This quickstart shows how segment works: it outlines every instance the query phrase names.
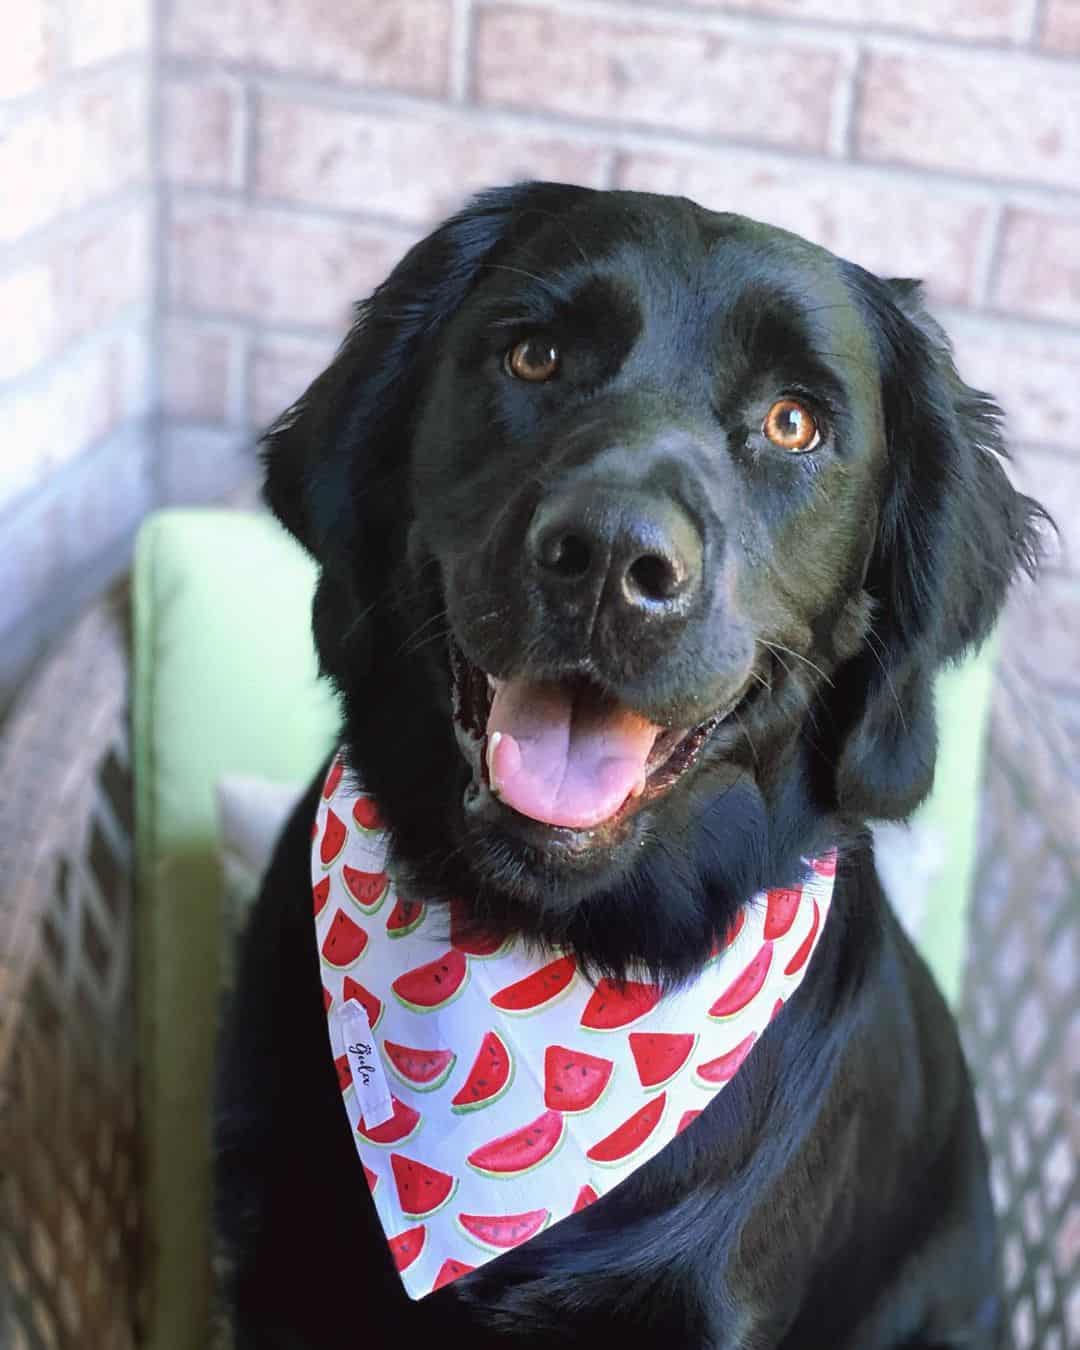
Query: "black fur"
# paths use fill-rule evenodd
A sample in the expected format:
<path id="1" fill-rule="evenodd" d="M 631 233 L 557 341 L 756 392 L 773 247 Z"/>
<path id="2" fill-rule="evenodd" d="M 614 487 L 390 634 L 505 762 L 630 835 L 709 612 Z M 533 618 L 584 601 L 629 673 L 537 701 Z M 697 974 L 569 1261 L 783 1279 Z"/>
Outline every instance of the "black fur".
<path id="1" fill-rule="evenodd" d="M 841 844 L 836 900 L 808 977 L 733 1081 L 691 1128 L 600 1203 L 415 1305 L 402 1293 L 366 1191 L 327 1053 L 307 877 L 313 787 L 281 840 L 243 949 L 235 1009 L 223 1046 L 218 1128 L 218 1221 L 232 1258 L 239 1348 L 455 1345 L 686 1347 L 773 1350 L 997 1345 L 999 1322 L 993 1223 L 970 1088 L 951 1018 L 882 895 L 864 822 L 906 817 L 930 789 L 936 752 L 933 676 L 986 637 L 1015 573 L 1034 569 L 1040 508 L 1007 483 L 996 407 L 958 378 L 945 337 L 923 308 L 915 282 L 881 280 L 787 233 L 670 198 L 534 183 L 486 193 L 414 248 L 365 304 L 333 364 L 266 436 L 267 500 L 321 564 L 313 627 L 322 665 L 343 696 L 345 745 L 391 825 L 396 869 L 427 896 L 467 895 L 484 927 L 573 948 L 587 969 L 617 975 L 641 961 L 669 984 L 690 976 L 748 895 L 798 876 L 802 854 Z M 736 703 L 676 787 L 582 849 L 525 822 L 477 786 L 452 734 L 447 635 L 475 665 L 496 675 L 588 678 L 657 722 L 681 728 Z M 704 565 L 700 583 L 659 621 L 600 607 L 588 624 L 549 590 L 522 545 L 544 502 L 612 493 L 646 518 L 689 520 Z M 801 457 L 775 449 L 759 433 L 764 410 L 782 393 L 801 397 L 827 431 L 821 448 Z M 501 353 L 531 332 L 551 336 L 564 354 L 558 380 L 534 387 L 505 374 Z"/>

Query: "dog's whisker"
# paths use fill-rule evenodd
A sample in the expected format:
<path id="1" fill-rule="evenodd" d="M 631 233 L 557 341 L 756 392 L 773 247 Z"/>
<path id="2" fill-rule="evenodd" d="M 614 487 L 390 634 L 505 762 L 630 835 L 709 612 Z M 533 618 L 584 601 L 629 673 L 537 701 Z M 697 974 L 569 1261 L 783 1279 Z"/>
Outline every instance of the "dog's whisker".
<path id="1" fill-rule="evenodd" d="M 409 635 L 404 638 L 396 651 L 395 655 L 411 654 L 430 641 L 446 636 L 450 631 L 448 626 L 437 632 L 431 637 L 420 637 L 435 624 L 440 623 L 444 624 L 448 616 L 448 610 L 444 608 L 430 615 L 417 626 Z"/>
<path id="2" fill-rule="evenodd" d="M 740 714 L 737 708 L 732 708 L 732 714 L 738 723 L 750 749 L 756 767 L 760 769 L 760 758 L 752 736 L 746 723 Z"/>
<path id="3" fill-rule="evenodd" d="M 787 646 L 764 639 L 757 639 L 761 644 L 779 657 L 778 653 L 781 651 L 803 662 L 817 673 L 825 683 L 832 687 L 834 682 L 821 667 L 804 655 Z"/>
<path id="4" fill-rule="evenodd" d="M 783 658 L 779 651 L 774 651 L 773 654 L 788 676 L 792 677 L 792 668 Z M 760 645 L 768 647 L 768 644 L 762 639 L 757 639 Z"/>
<path id="5" fill-rule="evenodd" d="M 903 730 L 907 733 L 907 725 L 903 708 L 889 672 L 882 656 L 874 645 L 876 641 L 884 651 L 884 643 L 871 624 L 867 627 L 866 635 L 868 649 L 874 657 L 882 673 L 883 678 L 895 704 Z"/>
<path id="6" fill-rule="evenodd" d="M 343 636 L 345 641 L 351 639 L 377 609 L 377 602 L 372 602 L 357 614 L 345 628 Z"/>
<path id="7" fill-rule="evenodd" d="M 452 630 L 448 627 L 442 630 L 429 635 L 421 639 L 411 641 L 408 646 L 399 649 L 398 655 L 411 655 L 436 642 L 442 641 L 449 637 Z"/>

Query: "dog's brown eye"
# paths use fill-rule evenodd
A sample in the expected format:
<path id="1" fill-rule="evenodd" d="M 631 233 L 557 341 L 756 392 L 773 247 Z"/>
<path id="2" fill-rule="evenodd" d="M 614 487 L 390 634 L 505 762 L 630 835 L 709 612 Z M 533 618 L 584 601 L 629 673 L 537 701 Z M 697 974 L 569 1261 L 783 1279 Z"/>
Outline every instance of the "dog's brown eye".
<path id="1" fill-rule="evenodd" d="M 532 382 L 543 382 L 553 377 L 559 367 L 559 352 L 548 339 L 534 337 L 526 339 L 518 343 L 506 354 L 506 369 L 517 378 Z"/>
<path id="2" fill-rule="evenodd" d="M 820 431 L 812 415 L 803 405 L 792 399 L 782 399 L 773 404 L 769 410 L 762 427 L 763 434 L 774 444 L 788 451 L 801 452 L 815 448 L 820 441 Z"/>

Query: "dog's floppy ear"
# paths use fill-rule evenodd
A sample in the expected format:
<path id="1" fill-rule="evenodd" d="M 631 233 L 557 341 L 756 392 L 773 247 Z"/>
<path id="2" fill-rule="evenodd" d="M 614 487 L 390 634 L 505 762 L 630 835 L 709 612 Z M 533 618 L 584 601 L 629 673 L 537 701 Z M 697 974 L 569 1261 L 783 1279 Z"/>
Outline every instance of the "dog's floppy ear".
<path id="1" fill-rule="evenodd" d="M 357 534 L 358 501 L 388 468 L 387 459 L 399 461 L 406 443 L 419 389 L 422 352 L 465 299 L 481 267 L 502 244 L 530 229 L 545 215 L 563 210 L 591 190 L 562 184 L 534 182 L 483 192 L 410 250 L 370 298 L 357 306 L 354 323 L 332 363 L 269 429 L 262 442 L 266 500 L 279 519 L 327 569 L 342 561 L 335 548 Z"/>
<path id="2" fill-rule="evenodd" d="M 1040 551 L 1039 528 L 1049 518 L 1038 504 L 1014 490 L 1005 472 L 1000 410 L 988 396 L 966 385 L 957 372 L 948 338 L 923 307 L 918 283 L 904 280 L 883 281 L 851 267 L 851 285 L 867 309 L 878 344 L 888 461 L 878 536 L 865 583 L 876 609 L 867 649 L 841 673 L 836 694 L 847 701 L 846 733 L 837 764 L 836 787 L 840 808 L 863 817 L 900 819 L 909 814 L 931 790 L 936 749 L 933 684 L 937 670 L 975 648 L 991 631 L 1012 580 L 1020 572 L 1034 573 Z"/>

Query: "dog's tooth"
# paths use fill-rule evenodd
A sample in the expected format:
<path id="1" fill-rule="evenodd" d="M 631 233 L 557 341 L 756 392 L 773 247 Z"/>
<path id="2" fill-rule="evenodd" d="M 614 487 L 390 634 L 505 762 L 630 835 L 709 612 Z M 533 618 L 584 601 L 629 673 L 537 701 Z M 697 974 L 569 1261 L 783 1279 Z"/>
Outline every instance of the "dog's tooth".
<path id="1" fill-rule="evenodd" d="M 486 754 L 488 772 L 491 790 L 494 794 L 498 796 L 498 785 L 494 769 L 494 753 L 503 733 L 496 731 L 489 735 Z"/>

